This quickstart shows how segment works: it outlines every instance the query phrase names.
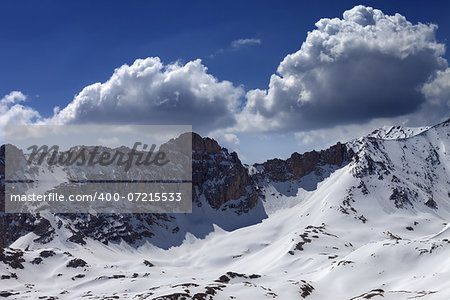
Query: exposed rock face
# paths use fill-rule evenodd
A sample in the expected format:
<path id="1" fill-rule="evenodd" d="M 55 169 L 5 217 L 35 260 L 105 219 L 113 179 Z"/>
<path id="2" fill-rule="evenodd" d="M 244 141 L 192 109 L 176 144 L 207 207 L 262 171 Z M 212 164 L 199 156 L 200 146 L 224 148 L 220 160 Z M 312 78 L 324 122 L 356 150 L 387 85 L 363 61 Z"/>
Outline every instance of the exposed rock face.
<path id="1" fill-rule="evenodd" d="M 213 139 L 207 137 L 203 138 L 199 135 L 193 132 L 192 137 L 192 146 L 194 153 L 216 154 L 220 154 L 220 153 L 222 149 L 217 142 Z"/>
<path id="2" fill-rule="evenodd" d="M 316 170 L 318 166 L 328 165 L 335 166 L 341 166 L 344 162 L 348 162 L 353 156 L 353 151 L 347 148 L 347 146 L 338 142 L 337 144 L 325 150 L 319 152 L 315 151 L 307 152 L 303 154 L 300 154 L 296 152 L 291 155 L 291 157 L 286 160 L 276 159 L 269 160 L 262 164 L 255 164 L 254 167 L 262 167 L 263 170 L 262 175 L 271 180 L 280 182 L 283 181 L 300 178 Z"/>
<path id="3" fill-rule="evenodd" d="M 382 139 L 402 139 L 410 137 L 414 135 L 416 135 L 429 129 L 430 128 L 429 126 L 423 127 L 410 128 L 406 127 L 398 126 L 386 126 L 377 129 L 368 135 L 368 137 L 372 137 Z"/>
<path id="4" fill-rule="evenodd" d="M 0 212 L 0 249 L 7 246 L 18 238 L 30 232 L 34 232 L 38 236 L 34 241 L 42 241 L 40 242 L 51 240 L 54 231 L 47 220 L 39 215 L 25 214 L 7 214 Z M 3 194 L 2 192 L 2 201 L 4 198 Z"/>
<path id="5" fill-rule="evenodd" d="M 254 186 L 252 178 L 248 174 L 247 170 L 242 164 L 235 152 L 230 154 L 227 149 L 221 148 L 215 140 L 208 138 L 202 138 L 194 132 L 193 137 L 193 175 L 193 201 L 199 203 L 199 197 L 203 195 L 207 201 L 214 209 L 218 209 L 224 204 L 231 200 L 236 200 L 244 197 L 244 203 L 241 208 L 244 212 L 256 205 L 258 198 L 257 192 Z"/>

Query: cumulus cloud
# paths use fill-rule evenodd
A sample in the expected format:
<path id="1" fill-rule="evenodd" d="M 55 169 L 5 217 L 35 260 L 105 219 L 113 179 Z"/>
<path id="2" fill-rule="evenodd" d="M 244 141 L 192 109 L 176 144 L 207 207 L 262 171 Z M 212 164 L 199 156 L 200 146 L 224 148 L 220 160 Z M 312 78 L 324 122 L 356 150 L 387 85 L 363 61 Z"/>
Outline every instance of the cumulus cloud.
<path id="1" fill-rule="evenodd" d="M 243 47 L 254 45 L 258 45 L 261 44 L 261 40 L 256 38 L 247 38 L 243 39 L 240 39 L 232 41 L 231 44 L 232 49 L 237 50 Z"/>
<path id="2" fill-rule="evenodd" d="M 446 69 L 445 71 L 439 71 L 435 79 L 432 81 L 424 85 L 422 89 L 423 92 L 430 101 L 434 104 L 438 105 L 442 104 L 443 99 L 446 103 L 447 107 L 450 107 L 450 69 Z"/>
<path id="3" fill-rule="evenodd" d="M 429 120 L 442 120 L 446 119 L 450 117 L 450 68 L 448 68 L 444 71 L 439 71 L 435 79 L 428 83 L 423 86 L 422 91 L 428 101 L 423 105 L 422 119 L 418 119 L 415 125 L 421 125 L 424 121 Z"/>
<path id="4" fill-rule="evenodd" d="M 225 133 L 221 136 L 223 137 L 219 137 L 219 140 L 223 142 L 224 146 L 234 150 L 238 149 L 238 147 L 240 143 L 240 141 L 237 135 L 232 133 Z"/>
<path id="5" fill-rule="evenodd" d="M 0 101 L 0 104 L 7 105 L 25 101 L 26 99 L 26 95 L 19 91 L 13 91 L 3 97 Z"/>
<path id="6" fill-rule="evenodd" d="M 226 148 L 231 152 L 236 152 L 241 160 L 245 160 L 246 156 L 242 153 L 240 145 L 240 139 L 237 134 L 236 134 L 222 130 L 218 130 L 211 132 L 207 135 L 218 141 L 218 142 L 221 146 Z"/>
<path id="7" fill-rule="evenodd" d="M 247 93 L 247 105 L 239 116 L 239 122 L 246 125 L 241 130 L 269 131 L 300 130 L 311 130 L 349 124 L 361 124 L 376 118 L 391 118 L 416 112 L 427 101 L 421 88 L 447 67 L 447 62 L 442 57 L 445 51 L 444 45 L 437 42 L 435 38 L 436 24 L 413 24 L 400 14 L 389 16 L 379 10 L 363 6 L 357 6 L 343 13 L 343 18 L 321 19 L 316 24 L 317 29 L 309 32 L 299 51 L 286 56 L 277 69 L 277 74 L 271 75 L 268 90 L 253 89 Z"/>
<path id="8" fill-rule="evenodd" d="M 61 110 L 56 110 L 56 115 L 47 122 L 51 123 L 72 124 L 91 122 L 100 123 L 172 124 L 176 125 L 181 124 L 193 125 L 193 130 L 205 133 L 218 128 L 228 127 L 235 124 L 235 115 L 244 92 L 242 87 L 235 87 L 231 82 L 219 80 L 207 73 L 207 68 L 203 66 L 200 60 L 191 61 L 185 64 L 175 63 L 164 66 L 158 57 L 152 57 L 145 59 L 138 59 L 130 66 L 124 65 L 114 71 L 110 79 L 103 83 L 96 83 L 86 87 L 78 94 L 68 106 Z"/>
<path id="9" fill-rule="evenodd" d="M 40 115 L 37 111 L 32 108 L 20 104 L 18 103 L 26 101 L 26 95 L 19 91 L 13 91 L 0 99 L 0 132 L 4 133 L 5 126 L 10 125 L 20 125 L 31 124 L 41 119 Z M 5 139 L 1 135 L 0 139 Z"/>

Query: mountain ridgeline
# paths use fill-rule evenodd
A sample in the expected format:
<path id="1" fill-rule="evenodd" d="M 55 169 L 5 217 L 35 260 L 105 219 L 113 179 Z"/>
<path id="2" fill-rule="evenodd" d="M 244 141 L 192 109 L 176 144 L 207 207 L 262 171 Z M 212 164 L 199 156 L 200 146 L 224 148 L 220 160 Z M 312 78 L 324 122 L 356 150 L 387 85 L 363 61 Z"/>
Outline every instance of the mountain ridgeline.
<path id="1" fill-rule="evenodd" d="M 256 174 L 250 174 L 248 166 L 243 165 L 235 152 L 230 153 L 227 149 L 222 147 L 213 139 L 192 133 L 192 162 L 193 202 L 194 211 L 205 205 L 217 212 L 224 211 L 243 218 L 265 197 L 261 192 L 259 183 L 263 177 L 273 181 L 283 181 L 299 179 L 312 172 L 319 171 L 319 167 L 327 165 L 338 167 L 350 161 L 354 154 L 351 148 L 344 144 L 339 143 L 325 150 L 307 152 L 303 154 L 294 153 L 287 160 L 273 159 L 261 164 L 256 164 L 252 167 L 262 167 L 264 171 Z M 154 236 L 155 227 L 167 227 L 170 222 L 179 217 L 175 214 L 123 214 L 119 215 L 105 214 L 92 215 L 82 214 L 59 214 L 55 217 L 60 221 L 69 219 L 69 226 L 73 234 L 69 239 L 70 241 L 84 243 L 84 237 L 91 237 L 105 243 L 112 242 L 118 242 L 122 239 L 131 244 L 140 244 Z M 56 229 L 52 227 L 51 222 L 39 214 L 2 214 L 0 216 L 0 247 L 6 247 L 22 235 L 32 232 L 41 237 L 36 240 L 44 243 L 52 239 Z M 4 179 L 5 159 L 5 145 L 0 148 L 0 171 Z M 167 234 L 178 233 L 180 226 L 174 226 Z M 4 211 L 4 187 L 2 183 L 1 206 Z M 110 234 L 103 228 L 110 227 L 112 222 L 116 224 Z M 261 220 L 267 215 L 260 213 L 256 221 Z M 189 221 L 186 227 L 182 232 L 189 232 Z M 117 227 L 117 222 L 123 223 Z M 160 229 L 157 230 L 161 234 Z"/>
<path id="2" fill-rule="evenodd" d="M 350 163 L 355 164 L 355 176 L 361 177 L 378 172 L 381 178 L 384 174 L 389 174 L 392 167 L 388 155 L 383 152 L 386 141 L 377 137 L 392 137 L 392 132 L 400 132 L 403 139 L 406 133 L 426 132 L 427 127 L 419 131 L 393 127 L 378 130 L 366 137 L 343 144 L 339 142 L 325 150 L 308 152 L 301 154 L 295 152 L 287 160 L 273 159 L 251 166 L 244 166 L 235 152 L 230 153 L 213 139 L 192 133 L 192 155 L 193 209 L 197 219 L 209 220 L 209 215 L 202 218 L 201 214 L 210 212 L 231 214 L 245 219 L 247 214 L 253 210 L 265 199 L 264 188 L 265 182 L 286 182 L 297 181 L 310 174 L 319 175 L 320 180 L 329 175 L 330 171 L 324 172 L 324 168 L 334 170 Z M 91 237 L 104 243 L 125 241 L 128 243 L 138 245 L 155 238 L 155 231 L 158 236 L 190 232 L 190 216 L 183 215 L 182 229 L 176 220 L 181 217 L 176 214 L 123 214 L 119 215 L 107 214 L 90 215 L 86 214 L 59 214 L 57 224 L 65 223 L 73 233 L 69 240 L 75 242 L 84 242 L 85 237 Z M 20 214 L 0 214 L 0 246 L 4 247 L 31 231 L 40 237 L 35 239 L 43 243 L 52 239 L 57 230 L 48 219 L 40 215 Z M 397 207 L 402 207 L 418 196 L 408 189 L 400 188 L 393 188 L 392 198 Z M 0 150 L 0 170 L 3 179 L 5 163 L 3 145 Z M 260 208 L 256 217 L 252 216 L 250 223 L 260 221 L 267 216 Z M 439 159 L 432 149 L 429 160 L 433 164 L 439 163 Z M 437 206 L 431 194 L 425 204 L 433 208 Z M 4 206 L 4 192 L 1 193 L 1 205 Z M 448 127 L 448 121 L 437 126 Z M 399 178 L 394 175 L 392 181 L 399 181 Z M 224 225 L 225 229 L 237 229 L 232 227 Z M 177 244 L 183 240 L 181 236 L 177 239 Z M 341 211 L 347 211 L 344 204 Z M 208 210 L 199 208 L 206 205 Z"/>

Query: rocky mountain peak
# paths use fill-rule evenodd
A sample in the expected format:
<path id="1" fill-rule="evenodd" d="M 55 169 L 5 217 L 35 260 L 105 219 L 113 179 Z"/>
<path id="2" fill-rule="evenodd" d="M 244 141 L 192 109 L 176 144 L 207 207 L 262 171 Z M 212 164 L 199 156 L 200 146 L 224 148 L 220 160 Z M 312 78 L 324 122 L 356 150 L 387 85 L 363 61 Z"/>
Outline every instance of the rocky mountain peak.
<path id="1" fill-rule="evenodd" d="M 193 133 L 192 134 L 192 147 L 193 151 L 208 154 L 218 154 L 223 150 L 220 146 L 217 141 L 208 137 L 202 138 L 199 134 Z"/>
<path id="2" fill-rule="evenodd" d="M 193 133 L 192 137 L 193 159 L 193 198 L 199 205 L 199 197 L 204 196 L 206 200 L 214 209 L 218 209 L 223 205 L 231 200 L 242 200 L 239 205 L 239 212 L 246 212 L 257 204 L 258 196 L 252 179 L 248 174 L 247 170 L 242 164 L 235 152 L 230 154 L 226 148 L 221 148 L 215 139 L 208 138 L 202 138 L 200 135 Z"/>

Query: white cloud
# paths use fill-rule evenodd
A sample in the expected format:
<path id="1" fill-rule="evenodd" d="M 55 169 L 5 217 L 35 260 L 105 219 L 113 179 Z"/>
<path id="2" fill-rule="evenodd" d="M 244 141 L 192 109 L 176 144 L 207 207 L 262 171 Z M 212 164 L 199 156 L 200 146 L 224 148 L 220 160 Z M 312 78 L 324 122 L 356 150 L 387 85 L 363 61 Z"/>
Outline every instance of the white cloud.
<path id="1" fill-rule="evenodd" d="M 261 44 L 261 40 L 256 38 L 247 38 L 243 39 L 240 39 L 232 41 L 231 44 L 232 49 L 237 50 L 243 47 L 254 45 L 258 45 Z"/>
<path id="2" fill-rule="evenodd" d="M 446 69 L 445 71 L 439 71 L 435 79 L 429 83 L 425 84 L 422 90 L 427 97 L 432 102 L 436 104 L 440 103 L 442 99 L 447 99 L 447 105 L 450 105 L 450 69 Z"/>
<path id="3" fill-rule="evenodd" d="M 246 156 L 242 153 L 240 146 L 240 140 L 238 136 L 239 135 L 237 135 L 220 129 L 209 133 L 211 134 L 208 135 L 216 140 L 217 140 L 220 145 L 221 146 L 226 148 L 231 152 L 235 152 L 237 153 L 240 160 L 245 160 Z"/>
<path id="4" fill-rule="evenodd" d="M 237 51 L 243 48 L 248 47 L 254 45 L 258 45 L 262 43 L 260 39 L 254 38 L 245 38 L 241 39 L 235 40 L 230 43 L 230 47 L 218 49 L 218 50 L 208 56 L 208 58 L 213 59 L 219 55 L 223 54 L 230 51 Z"/>
<path id="5" fill-rule="evenodd" d="M 0 99 L 0 132 L 3 134 L 0 137 L 3 141 L 4 138 L 3 133 L 4 135 L 5 126 L 10 125 L 20 125 L 31 124 L 41 119 L 39 113 L 35 110 L 29 107 L 24 106 L 17 103 L 26 101 L 26 95 L 19 91 L 13 91 Z"/>
<path id="6" fill-rule="evenodd" d="M 240 142 L 238 137 L 237 136 L 237 135 L 230 133 L 225 133 L 223 136 L 223 138 L 227 144 L 232 145 L 234 147 L 235 147 L 239 146 Z"/>
<path id="7" fill-rule="evenodd" d="M 138 59 L 130 66 L 124 65 L 114 71 L 110 79 L 103 83 L 96 83 L 86 87 L 77 95 L 69 105 L 55 114 L 55 116 L 47 122 L 69 124 L 90 122 L 95 123 L 169 124 L 182 124 L 193 125 L 194 130 L 205 134 L 215 129 L 235 125 L 235 116 L 240 99 L 244 94 L 242 87 L 235 87 L 231 82 L 219 80 L 207 73 L 207 68 L 203 66 L 200 60 L 191 61 L 185 64 L 175 63 L 164 66 L 158 57 L 152 57 L 145 59 Z"/>
<path id="8" fill-rule="evenodd" d="M 386 119 L 380 118 L 382 119 L 374 119 L 365 124 L 338 125 L 331 128 L 323 129 L 316 129 L 312 130 L 295 132 L 294 136 L 300 147 L 307 150 L 320 149 L 325 149 L 337 143 L 338 141 L 343 142 L 347 142 L 360 137 L 365 136 L 372 132 L 373 130 L 384 126 L 405 125 L 406 122 L 401 120 L 400 118 Z"/>
<path id="9" fill-rule="evenodd" d="M 427 99 L 428 101 L 424 104 L 422 109 L 424 112 L 422 115 L 425 120 L 419 120 L 423 121 L 431 119 L 434 120 L 438 119 L 442 120 L 450 117 L 450 68 L 448 68 L 444 71 L 439 71 L 435 79 L 428 83 L 423 86 L 422 91 Z M 417 125 L 421 125 L 419 122 L 416 126 Z"/>
<path id="10" fill-rule="evenodd" d="M 437 42 L 435 38 L 436 25 L 413 24 L 400 14 L 390 16 L 377 9 L 361 6 L 357 6 L 343 13 L 343 18 L 321 19 L 316 24 L 317 29 L 308 33 L 306 40 L 297 52 L 286 56 L 277 69 L 277 73 L 271 76 L 268 90 L 252 90 L 247 93 L 248 102 L 242 113 L 238 116 L 239 124 L 246 124 L 235 130 L 249 131 L 280 131 L 311 130 L 349 124 L 361 124 L 376 118 L 392 118 L 416 112 L 427 101 L 420 88 L 440 70 L 447 68 L 447 62 L 442 57 L 445 51 L 444 45 Z"/>
<path id="11" fill-rule="evenodd" d="M 12 104 L 25 101 L 26 99 L 26 95 L 19 91 L 13 91 L 3 97 L 0 101 L 1 104 L 5 105 Z"/>
<path id="12" fill-rule="evenodd" d="M 100 144 L 108 146 L 119 145 L 120 140 L 117 137 L 101 138 L 102 137 L 98 138 L 98 141 Z"/>

